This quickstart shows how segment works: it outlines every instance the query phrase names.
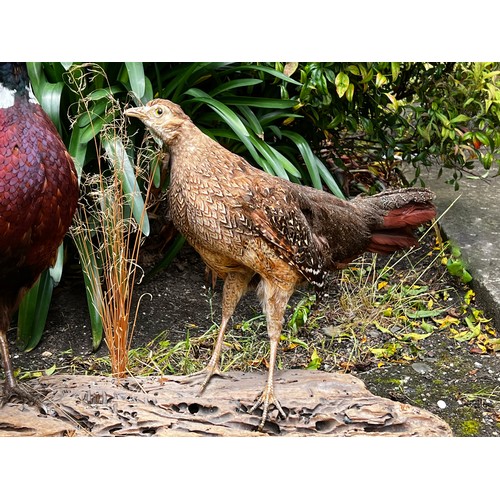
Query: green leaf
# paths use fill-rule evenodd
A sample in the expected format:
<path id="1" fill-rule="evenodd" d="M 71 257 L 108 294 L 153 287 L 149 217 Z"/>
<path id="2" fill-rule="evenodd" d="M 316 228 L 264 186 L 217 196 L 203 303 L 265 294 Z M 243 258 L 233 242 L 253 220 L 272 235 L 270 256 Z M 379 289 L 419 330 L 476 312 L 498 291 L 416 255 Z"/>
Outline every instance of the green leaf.
<path id="1" fill-rule="evenodd" d="M 282 135 L 290 139 L 295 143 L 301 154 L 303 158 L 309 173 L 313 186 L 317 189 L 322 189 L 322 185 L 318 166 L 314 155 L 309 145 L 305 139 L 299 134 L 288 130 L 287 130 L 282 131 Z"/>
<path id="2" fill-rule="evenodd" d="M 176 237 L 173 243 L 169 247 L 167 252 L 162 259 L 147 275 L 147 279 L 149 279 L 157 273 L 162 270 L 169 266 L 174 259 L 177 255 L 184 245 L 186 240 L 185 237 L 180 234 L 176 236 Z"/>
<path id="3" fill-rule="evenodd" d="M 437 309 L 433 310 L 422 310 L 414 312 L 406 312 L 405 314 L 407 317 L 412 319 L 425 318 L 438 316 L 447 311 L 445 310 L 447 309 Z"/>
<path id="4" fill-rule="evenodd" d="M 400 63 L 396 62 L 391 62 L 391 66 L 392 78 L 393 82 L 396 81 L 399 75 L 400 71 Z"/>
<path id="5" fill-rule="evenodd" d="M 260 79 L 250 78 L 243 79 L 231 80 L 220 85 L 214 88 L 209 94 L 213 97 L 221 93 L 241 87 L 248 87 L 253 86 L 259 84 L 264 81 Z"/>
<path id="6" fill-rule="evenodd" d="M 112 86 L 112 87 L 97 89 L 91 92 L 88 96 L 89 99 L 95 101 L 105 98 L 108 98 L 113 96 L 113 95 L 123 91 L 122 87 L 116 86 Z"/>
<path id="7" fill-rule="evenodd" d="M 146 86 L 143 62 L 124 62 L 127 69 L 130 84 L 132 92 L 136 95 L 138 99 L 142 99 L 145 93 Z"/>
<path id="8" fill-rule="evenodd" d="M 242 105 L 254 107 L 276 109 L 284 109 L 291 108 L 297 105 L 297 101 L 292 100 L 288 100 L 268 98 L 253 97 L 237 96 L 222 96 L 221 99 L 225 104 L 234 105 Z"/>
<path id="9" fill-rule="evenodd" d="M 92 344 L 94 352 L 98 349 L 102 341 L 103 335 L 103 327 L 102 318 L 100 312 L 103 308 L 103 297 L 101 285 L 101 270 L 98 265 L 95 250 L 90 239 L 85 232 L 73 232 L 73 240 L 78 251 L 80 258 L 85 287 L 87 302 L 92 333 Z"/>
<path id="10" fill-rule="evenodd" d="M 349 76 L 347 75 L 343 72 L 339 72 L 336 77 L 335 80 L 336 90 L 339 97 L 340 97 L 341 99 L 348 89 L 350 81 L 349 80 Z"/>
<path id="11" fill-rule="evenodd" d="M 346 94 L 346 97 L 349 102 L 352 102 L 354 95 L 355 88 L 353 84 L 354 83 L 349 83 Z"/>
<path id="12" fill-rule="evenodd" d="M 202 90 L 192 88 L 185 92 L 186 94 L 194 97 L 193 101 L 198 102 L 202 102 L 209 105 L 234 131 L 240 138 L 249 136 L 249 132 L 234 111 L 233 111 L 227 106 L 219 101 L 214 99 Z"/>
<path id="13" fill-rule="evenodd" d="M 483 144 L 489 146 L 491 145 L 490 140 L 490 138 L 485 133 L 480 131 L 476 131 L 475 133 L 474 131 L 474 136 Z"/>
<path id="14" fill-rule="evenodd" d="M 268 173 L 271 173 L 285 179 L 289 179 L 282 160 L 283 156 L 278 156 L 278 152 L 272 148 L 264 141 L 256 137 L 250 137 L 250 141 L 261 154 L 263 158 L 258 158 L 257 161 Z M 290 164 L 295 172 L 299 172 Z"/>
<path id="15" fill-rule="evenodd" d="M 380 87 L 387 83 L 387 77 L 385 77 L 381 72 L 377 73 L 376 78 L 375 84 L 378 89 Z"/>
<path id="16" fill-rule="evenodd" d="M 402 335 L 400 340 L 405 341 L 411 340 L 414 341 L 422 340 L 428 337 L 433 333 L 429 333 L 421 334 L 413 332 L 411 332 Z"/>
<path id="17" fill-rule="evenodd" d="M 135 219 L 141 228 L 142 233 L 146 236 L 149 236 L 150 227 L 143 197 L 135 175 L 134 167 L 123 145 L 122 141 L 118 138 L 103 139 L 103 144 L 111 164 L 116 171 L 119 178 L 122 183 L 123 193 L 127 195 L 128 201 Z"/>
<path id="18" fill-rule="evenodd" d="M 106 100 L 100 100 L 97 102 L 93 103 L 86 108 L 86 111 L 79 115 L 77 121 L 77 126 L 80 128 L 84 128 L 95 120 L 100 119 L 102 120 L 109 102 Z"/>
<path id="19" fill-rule="evenodd" d="M 450 123 L 458 123 L 465 122 L 469 121 L 470 118 L 467 116 L 463 114 L 459 114 L 459 115 L 455 117 L 450 120 Z"/>
<path id="20" fill-rule="evenodd" d="M 41 86 L 40 93 L 40 104 L 55 125 L 59 133 L 62 134 L 62 129 L 60 117 L 60 109 L 61 97 L 64 86 L 65 85 L 61 82 L 53 84 L 46 82 Z"/>
<path id="21" fill-rule="evenodd" d="M 306 369 L 311 370 L 317 370 L 320 368 L 322 360 L 320 356 L 318 354 L 316 349 L 314 349 L 312 355 L 311 354 L 311 359 Z"/>
<path id="22" fill-rule="evenodd" d="M 41 275 L 35 284 L 26 294 L 19 307 L 18 316 L 17 344 L 20 349 L 26 351 L 30 351 L 37 346 L 43 334 L 54 287 L 53 281 L 50 275 L 50 271 L 46 270 Z"/>
<path id="23" fill-rule="evenodd" d="M 297 85 L 301 85 L 301 83 L 285 75 L 285 74 L 270 67 L 261 65 L 243 65 L 232 68 L 234 71 L 245 70 L 252 70 L 265 72 L 277 78 L 290 83 Z"/>
<path id="24" fill-rule="evenodd" d="M 85 161 L 87 149 L 87 143 L 81 142 L 81 131 L 80 127 L 74 127 L 71 134 L 69 147 L 68 148 L 69 153 L 73 158 L 79 181 L 80 180 Z"/>
<path id="25" fill-rule="evenodd" d="M 345 200 L 346 198 L 344 194 L 339 186 L 337 182 L 330 172 L 320 159 L 316 157 L 316 162 L 319 172 L 325 183 L 332 193 L 334 195 L 341 199 Z"/>
<path id="26" fill-rule="evenodd" d="M 40 103 L 41 97 L 41 87 L 46 83 L 46 79 L 43 73 L 42 62 L 27 62 L 26 64 L 29 77 L 33 92 L 37 98 Z"/>
<path id="27" fill-rule="evenodd" d="M 255 114 L 250 107 L 246 106 L 240 106 L 239 109 L 243 115 L 246 119 L 249 125 L 252 130 L 259 138 L 264 139 L 264 131 L 261 124 L 259 120 Z"/>

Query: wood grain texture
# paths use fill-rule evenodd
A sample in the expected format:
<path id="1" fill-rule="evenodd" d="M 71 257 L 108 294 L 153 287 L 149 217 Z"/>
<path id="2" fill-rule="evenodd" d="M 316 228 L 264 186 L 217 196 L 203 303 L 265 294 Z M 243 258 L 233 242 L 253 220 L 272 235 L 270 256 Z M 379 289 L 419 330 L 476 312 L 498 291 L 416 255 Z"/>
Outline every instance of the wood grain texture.
<path id="1" fill-rule="evenodd" d="M 451 429 L 443 420 L 425 410 L 371 394 L 359 379 L 347 374 L 300 370 L 288 370 L 276 372 L 275 391 L 288 418 L 282 419 L 273 409 L 262 433 L 255 430 L 260 422 L 260 412 L 247 414 L 267 376 L 261 372 L 228 372 L 224 378 L 214 376 L 202 396 L 197 395 L 200 377 L 158 377 L 114 379 L 108 377 L 55 375 L 28 382 L 31 389 L 43 397 L 42 409 L 12 402 L 0 409 L 0 436 L 246 436 L 250 437 L 267 436 L 452 436 Z"/>

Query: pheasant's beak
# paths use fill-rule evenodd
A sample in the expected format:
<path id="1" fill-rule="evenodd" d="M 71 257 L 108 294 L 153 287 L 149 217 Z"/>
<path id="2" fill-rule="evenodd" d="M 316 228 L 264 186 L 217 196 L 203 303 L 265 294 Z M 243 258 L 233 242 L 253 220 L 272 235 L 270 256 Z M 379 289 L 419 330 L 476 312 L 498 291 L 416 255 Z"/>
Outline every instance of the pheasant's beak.
<path id="1" fill-rule="evenodd" d="M 130 108 L 124 111 L 125 116 L 135 117 L 141 119 L 147 118 L 146 117 L 148 113 L 149 107 L 145 106 L 146 107 L 140 107 Z"/>

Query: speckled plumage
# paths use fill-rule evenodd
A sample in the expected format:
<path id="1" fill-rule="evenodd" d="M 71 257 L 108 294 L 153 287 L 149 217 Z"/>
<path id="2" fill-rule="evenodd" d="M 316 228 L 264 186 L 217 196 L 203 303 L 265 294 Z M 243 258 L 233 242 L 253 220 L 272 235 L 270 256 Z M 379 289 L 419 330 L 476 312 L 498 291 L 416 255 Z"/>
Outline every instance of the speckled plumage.
<path id="1" fill-rule="evenodd" d="M 5 63 L 0 66 L 0 91 L 13 98 L 1 99 L 4 107 L 0 107 L 0 322 L 0 337 L 4 338 L 12 315 L 26 291 L 34 284 L 41 272 L 54 263 L 57 250 L 71 223 L 78 199 L 78 183 L 73 162 L 53 124 L 31 93 L 26 70 L 23 64 Z M 11 374 L 6 373 L 6 385 L 12 385 L 13 379 Z M 8 363 L 4 348 L 2 353 L 4 368 Z"/>
<path id="2" fill-rule="evenodd" d="M 389 252 L 417 244 L 412 229 L 434 217 L 433 194 L 424 188 L 389 191 L 372 197 L 358 197 L 351 201 L 343 201 L 325 192 L 301 186 L 268 174 L 252 166 L 243 158 L 230 152 L 199 130 L 178 105 L 158 98 L 141 108 L 132 108 L 125 113 L 140 118 L 152 132 L 168 146 L 171 157 L 171 183 L 168 196 L 171 216 L 174 223 L 211 269 L 225 281 L 223 293 L 223 316 L 219 335 L 212 358 L 207 368 L 208 375 L 202 387 L 206 385 L 211 375 L 219 372 L 219 357 L 224 333 L 229 319 L 251 280 L 258 276 L 260 281 L 257 291 L 266 315 L 271 347 L 269 378 L 265 389 L 253 409 L 262 404 L 263 414 L 259 428 L 263 428 L 270 402 L 274 403 L 281 412 L 273 387 L 273 373 L 277 346 L 280 336 L 284 312 L 289 299 L 298 284 L 306 280 L 319 289 L 323 288 L 326 274 L 341 267 L 365 251 Z"/>

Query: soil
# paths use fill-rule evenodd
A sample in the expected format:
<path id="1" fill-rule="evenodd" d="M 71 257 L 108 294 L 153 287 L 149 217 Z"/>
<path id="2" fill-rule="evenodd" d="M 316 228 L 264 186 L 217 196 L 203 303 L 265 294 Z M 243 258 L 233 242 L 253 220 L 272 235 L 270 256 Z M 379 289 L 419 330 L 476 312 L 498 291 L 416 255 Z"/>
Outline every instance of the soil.
<path id="1" fill-rule="evenodd" d="M 344 340 L 333 358 L 322 351 L 325 344 L 325 329 L 340 322 L 337 315 L 338 282 L 333 276 L 327 296 L 310 314 L 309 325 L 299 330 L 298 337 L 308 344 L 309 349 L 291 349 L 281 345 L 280 356 L 281 368 L 306 368 L 311 360 L 311 353 L 315 348 L 322 360 L 319 370 L 348 372 L 362 380 L 373 394 L 424 408 L 445 420 L 450 426 L 455 436 L 500 436 L 500 353 L 492 351 L 481 353 L 474 344 L 457 341 L 438 329 L 419 342 L 416 351 L 382 361 L 365 353 L 353 362 L 349 361 L 358 338 Z M 197 254 L 187 244 L 168 268 L 136 285 L 135 294 L 142 297 L 137 324 L 132 341 L 132 347 L 144 346 L 152 342 L 162 331 L 171 342 L 185 339 L 188 332 L 191 338 L 203 334 L 220 318 L 221 282 L 217 283 L 213 296 L 205 279 L 204 266 Z M 11 353 L 14 366 L 24 372 L 43 371 L 55 365 L 58 373 L 79 370 L 74 358 L 87 358 L 107 356 L 105 341 L 96 353 L 92 352 L 91 331 L 82 279 L 76 262 L 66 266 L 62 282 L 55 289 L 44 335 L 39 345 L 29 353 L 21 352 L 16 348 L 14 327 L 10 333 Z M 435 287 L 446 287 L 450 292 L 448 299 L 450 311 L 459 306 L 465 290 L 463 285 L 443 270 L 443 266 L 437 264 L 426 278 Z M 243 298 L 233 318 L 233 326 L 261 313 L 255 293 L 250 292 Z M 373 329 L 365 333 L 363 343 L 381 347 L 381 332 Z M 155 250 L 145 249 L 142 264 L 147 270 L 160 257 Z M 290 312 L 303 295 L 299 293 L 292 298 Z M 432 241 L 427 241 L 422 250 L 423 255 L 433 245 Z M 88 373 L 88 363 L 80 369 L 82 373 Z M 266 370 L 265 362 L 255 368 Z M 258 335 L 266 336 L 264 328 Z"/>

